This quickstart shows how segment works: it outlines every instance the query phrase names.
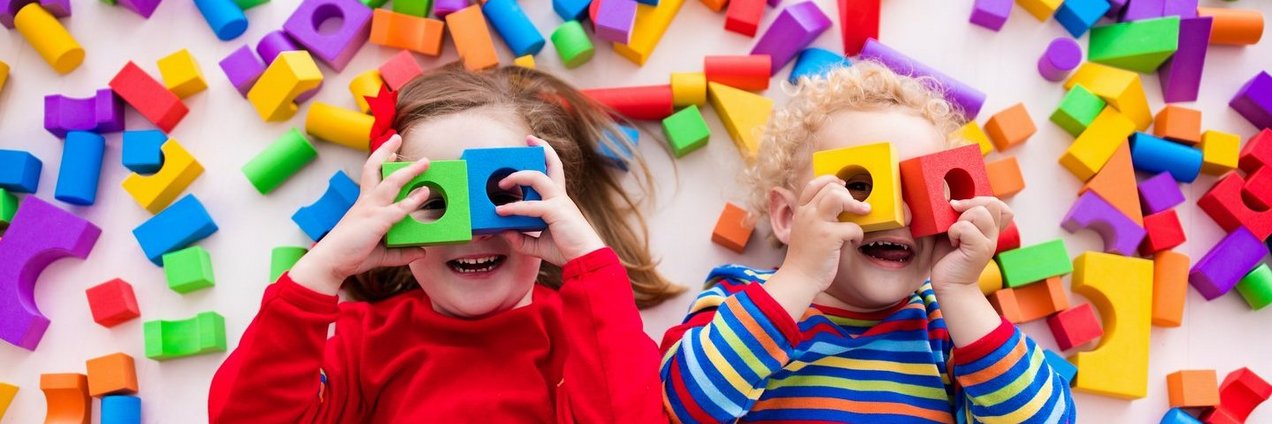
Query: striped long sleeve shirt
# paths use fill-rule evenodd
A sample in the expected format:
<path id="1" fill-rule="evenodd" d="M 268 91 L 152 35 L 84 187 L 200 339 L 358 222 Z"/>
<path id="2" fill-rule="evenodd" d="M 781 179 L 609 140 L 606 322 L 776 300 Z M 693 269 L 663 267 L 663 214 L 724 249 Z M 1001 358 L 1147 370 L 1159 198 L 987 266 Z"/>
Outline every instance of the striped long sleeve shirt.
<path id="1" fill-rule="evenodd" d="M 1068 382 L 1047 365 L 1042 349 L 1005 319 L 992 333 L 964 347 L 954 348 L 930 283 L 888 310 L 864 314 L 813 305 L 797 323 L 761 286 L 773 273 L 734 265 L 714 269 L 708 279 L 714 284 L 698 296 L 683 324 L 669 330 L 662 343 L 663 358 L 661 370 L 665 407 L 673 420 L 681 422 L 777 422 L 798 423 L 863 422 L 952 422 L 1074 423 L 1076 412 Z"/>

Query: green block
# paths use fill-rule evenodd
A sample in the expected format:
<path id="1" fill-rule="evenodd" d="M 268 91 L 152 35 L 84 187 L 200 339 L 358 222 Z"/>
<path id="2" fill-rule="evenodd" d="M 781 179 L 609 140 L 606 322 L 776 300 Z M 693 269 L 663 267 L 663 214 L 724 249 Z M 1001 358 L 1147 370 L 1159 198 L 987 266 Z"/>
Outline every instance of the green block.
<path id="1" fill-rule="evenodd" d="M 200 246 L 194 246 L 164 254 L 162 260 L 164 270 L 169 288 L 174 291 L 183 294 L 213 286 L 215 282 L 210 256 L 206 249 Z"/>
<path id="2" fill-rule="evenodd" d="M 1002 273 L 1005 287 L 1013 288 L 1041 281 L 1047 278 L 1071 273 L 1073 269 L 1071 260 L 1067 252 L 1063 239 L 1056 239 L 1042 243 L 1002 252 L 996 257 Z"/>
<path id="3" fill-rule="evenodd" d="M 209 311 L 199 313 L 194 317 L 184 320 L 168 321 L 160 320 L 148 321 L 143 324 L 146 357 L 157 360 L 166 360 L 208 353 L 226 351 L 226 339 L 224 317 L 215 312 Z"/>
<path id="4" fill-rule="evenodd" d="M 115 5 L 117 4 L 117 0 L 100 0 L 102 3 L 110 5 Z"/>
<path id="5" fill-rule="evenodd" d="M 268 2 L 270 0 L 234 0 L 235 3 L 240 9 L 245 11 L 249 9 L 263 4 Z"/>
<path id="6" fill-rule="evenodd" d="M 679 158 L 706 145 L 710 136 L 710 130 L 696 105 L 690 105 L 669 116 L 662 121 L 662 128 L 676 157 Z"/>
<path id="7" fill-rule="evenodd" d="M 374 9 L 379 8 L 389 1 L 387 0 L 358 0 L 363 4 L 369 8 Z"/>
<path id="8" fill-rule="evenodd" d="M 1179 16 L 1166 17 L 1107 25 L 1096 27 L 1091 30 L 1088 51 L 1088 60 L 1094 62 L 1142 73 L 1154 72 L 1157 68 L 1174 54 L 1178 47 L 1178 41 L 1180 20 Z"/>
<path id="9" fill-rule="evenodd" d="M 567 68 L 575 68 L 590 60 L 595 52 L 594 47 L 582 25 L 577 21 L 567 21 L 556 29 L 550 36 L 552 42 L 557 53 Z"/>
<path id="10" fill-rule="evenodd" d="M 386 237 L 386 246 L 393 248 L 398 247 L 466 243 L 472 240 L 471 220 L 466 162 L 462 160 L 448 160 L 444 161 L 433 161 L 425 172 L 409 182 L 397 196 L 396 201 L 403 200 L 411 191 L 426 185 L 432 192 L 430 196 L 441 196 L 445 202 L 445 210 L 440 218 L 430 222 L 422 222 L 410 216 L 395 224 L 389 231 Z M 387 177 L 397 170 L 408 166 L 411 162 L 387 162 L 382 167 L 383 176 Z"/>
<path id="11" fill-rule="evenodd" d="M 315 160 L 318 152 L 298 129 L 293 128 L 272 143 L 264 150 L 242 167 L 242 171 L 252 185 L 262 194 L 268 194 L 298 172 L 305 166 Z"/>
<path id="12" fill-rule="evenodd" d="M 15 194 L 5 189 L 0 188 L 0 229 L 6 228 L 12 220 L 18 208 L 19 201 Z"/>
<path id="13" fill-rule="evenodd" d="M 1057 108 L 1050 117 L 1051 121 L 1073 136 L 1077 138 L 1106 106 L 1106 102 L 1078 83 L 1068 91 Z"/>
<path id="14" fill-rule="evenodd" d="M 270 282 L 276 282 L 283 273 L 291 269 L 308 250 L 304 247 L 288 246 L 274 247 L 271 252 L 270 273 Z"/>
<path id="15" fill-rule="evenodd" d="M 1262 309 L 1272 303 L 1272 272 L 1267 263 L 1263 263 L 1240 280 L 1236 287 L 1238 292 L 1250 306 L 1254 310 Z"/>
<path id="16" fill-rule="evenodd" d="M 394 0 L 392 3 L 392 11 L 399 13 L 420 17 L 428 17 L 432 7 L 432 0 Z"/>

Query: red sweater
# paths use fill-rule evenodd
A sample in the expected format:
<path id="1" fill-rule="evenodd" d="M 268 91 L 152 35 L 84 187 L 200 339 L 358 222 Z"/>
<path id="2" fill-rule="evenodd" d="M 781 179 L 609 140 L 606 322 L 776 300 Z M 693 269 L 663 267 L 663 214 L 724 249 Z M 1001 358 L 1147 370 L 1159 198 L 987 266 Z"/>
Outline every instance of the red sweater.
<path id="1" fill-rule="evenodd" d="M 337 303 L 337 297 L 320 294 L 295 283 L 286 273 L 265 292 L 260 310 L 235 349 L 215 375 L 209 393 L 209 421 L 266 423 L 299 422 L 518 422 L 645 423 L 664 422 L 656 345 L 643 331 L 626 272 L 614 252 L 606 247 L 571 261 L 563 269 L 563 287 L 557 291 L 535 285 L 532 304 L 477 320 L 456 319 L 436 313 L 422 290 L 413 290 L 376 303 L 356 302 Z M 328 325 L 336 322 L 335 334 L 328 339 Z"/>

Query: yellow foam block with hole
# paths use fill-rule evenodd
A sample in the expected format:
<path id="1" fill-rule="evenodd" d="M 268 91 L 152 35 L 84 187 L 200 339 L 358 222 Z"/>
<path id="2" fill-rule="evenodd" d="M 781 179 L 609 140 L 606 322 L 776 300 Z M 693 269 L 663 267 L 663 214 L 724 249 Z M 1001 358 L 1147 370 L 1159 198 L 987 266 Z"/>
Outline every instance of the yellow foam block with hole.
<path id="1" fill-rule="evenodd" d="M 207 84 L 196 60 L 188 50 L 184 48 L 158 60 L 157 64 L 165 87 L 182 99 L 207 89 Z"/>
<path id="2" fill-rule="evenodd" d="M 773 101 L 767 97 L 710 81 L 708 85 L 710 103 L 720 118 L 738 149 L 747 160 L 753 159 L 757 152 L 761 139 L 761 133 L 768 122 L 773 106 Z"/>
<path id="3" fill-rule="evenodd" d="M 374 121 L 374 117 L 354 110 L 340 108 L 323 102 L 315 102 L 308 111 L 305 122 L 305 131 L 314 137 L 348 147 L 363 151 L 369 151 L 370 134 Z"/>
<path id="4" fill-rule="evenodd" d="M 1137 131 L 1146 131 L 1154 119 L 1143 89 L 1140 76 L 1135 72 L 1089 62 L 1085 62 L 1064 82 L 1064 89 L 1071 89 L 1075 84 L 1080 84 L 1118 110 L 1133 122 Z"/>
<path id="5" fill-rule="evenodd" d="M 978 144 L 981 154 L 984 156 L 993 151 L 994 147 L 987 134 L 978 123 L 974 121 L 970 121 L 954 132 L 953 136 Z"/>
<path id="6" fill-rule="evenodd" d="M 863 173 L 869 175 L 872 186 L 869 196 L 864 199 L 872 208 L 869 214 L 859 215 L 845 212 L 839 215 L 839 221 L 857 223 L 866 232 L 902 228 L 904 224 L 899 165 L 896 154 L 889 141 L 867 145 L 814 152 L 812 160 L 813 172 L 814 176 L 835 175 L 846 181 L 853 181 L 854 177 L 860 177 Z"/>
<path id="7" fill-rule="evenodd" d="M 371 69 L 355 76 L 349 83 L 349 89 L 359 109 L 363 113 L 368 113 L 369 109 L 369 105 L 364 97 L 369 96 L 373 97 L 377 95 L 384 83 L 378 69 Z"/>
<path id="8" fill-rule="evenodd" d="M 1082 181 L 1086 181 L 1098 173 L 1113 155 L 1119 146 L 1127 142 L 1127 138 L 1135 131 L 1134 123 L 1117 110 L 1110 108 L 1105 108 L 1066 150 L 1059 160 L 1060 164 Z"/>
<path id="9" fill-rule="evenodd" d="M 1039 21 L 1045 22 L 1052 17 L 1063 2 L 1063 0 L 1016 0 L 1016 3 L 1022 7 Z"/>
<path id="10" fill-rule="evenodd" d="M 533 55 L 527 54 L 514 59 L 514 65 L 530 69 L 536 69 L 536 63 Z"/>
<path id="11" fill-rule="evenodd" d="M 298 110 L 298 106 L 295 102 L 296 97 L 319 86 L 323 79 L 322 74 L 308 52 L 302 50 L 283 52 L 278 55 L 248 92 L 247 98 L 264 121 L 270 122 L 290 119 Z"/>
<path id="12" fill-rule="evenodd" d="M 614 43 L 615 52 L 640 66 L 646 62 L 686 0 L 661 0 L 656 7 L 638 3 L 635 21 L 627 44 Z"/>
<path id="13" fill-rule="evenodd" d="M 1074 389 L 1095 394 L 1126 399 L 1142 398 L 1146 395 L 1148 383 L 1148 367 L 1152 310 L 1153 261 L 1145 259 L 1095 252 L 1086 252 L 1074 259 L 1071 289 L 1087 298 L 1098 310 L 1102 319 L 1104 334 L 1094 350 L 1078 353 L 1069 359 L 1079 369 L 1072 385 Z"/>
<path id="14" fill-rule="evenodd" d="M 175 140 L 170 139 L 162 145 L 163 163 L 162 168 L 156 173 L 149 175 L 144 175 L 133 173 L 127 176 L 121 184 L 124 190 L 128 192 L 138 204 L 151 213 L 158 213 L 170 204 L 196 179 L 201 175 L 204 169 L 198 161 Z"/>
<path id="15" fill-rule="evenodd" d="M 1238 167 L 1240 137 L 1235 134 L 1219 131 L 1209 130 L 1202 133 L 1200 148 L 1203 153 L 1203 163 L 1201 172 L 1211 175 L 1221 175 Z"/>
<path id="16" fill-rule="evenodd" d="M 692 72 L 688 73 L 672 73 L 670 79 L 673 95 L 673 105 L 678 108 L 693 105 L 704 106 L 707 102 L 707 81 L 704 73 L 700 72 Z"/>

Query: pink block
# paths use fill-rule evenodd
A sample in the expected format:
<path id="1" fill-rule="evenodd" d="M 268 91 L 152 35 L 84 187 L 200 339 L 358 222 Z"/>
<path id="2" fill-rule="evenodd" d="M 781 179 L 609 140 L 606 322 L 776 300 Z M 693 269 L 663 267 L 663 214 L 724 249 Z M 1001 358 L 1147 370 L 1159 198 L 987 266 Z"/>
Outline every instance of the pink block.
<path id="1" fill-rule="evenodd" d="M 1174 102 L 1189 102 L 1197 99 L 1201 77 L 1203 72 L 1209 41 L 1213 18 L 1209 17 L 1181 19 L 1178 40 L 1178 48 L 1174 55 L 1158 69 L 1159 78 L 1164 101 L 1169 103 Z"/>
<path id="2" fill-rule="evenodd" d="M 1106 201 L 1093 192 L 1088 191 L 1078 198 L 1062 221 L 1061 226 L 1071 233 L 1086 228 L 1096 231 L 1104 239 L 1105 252 L 1129 256 L 1135 255 L 1141 242 L 1146 234 L 1145 230 Z"/>
<path id="3" fill-rule="evenodd" d="M 410 51 L 403 50 L 391 58 L 379 67 L 381 77 L 390 90 L 396 91 L 400 89 L 414 78 L 422 74 L 423 70 Z"/>
<path id="4" fill-rule="evenodd" d="M 369 37 L 372 10 L 356 0 L 304 0 L 283 25 L 283 29 L 291 38 L 317 58 L 338 72 L 341 72 Z M 317 29 L 328 19 L 340 19 L 340 27 L 334 30 L 321 32 Z"/>
<path id="5" fill-rule="evenodd" d="M 1053 40 L 1039 59 L 1037 65 L 1037 69 L 1044 79 L 1055 82 L 1065 79 L 1071 71 L 1077 67 L 1082 61 L 1082 52 L 1080 47 L 1074 39 L 1066 37 L 1060 37 Z"/>
<path id="6" fill-rule="evenodd" d="M 773 61 L 770 70 L 771 75 L 776 75 L 783 67 L 797 56 L 800 51 L 807 47 L 823 32 L 830 28 L 831 22 L 830 18 L 822 12 L 813 1 L 805 1 L 785 8 L 769 27 L 751 51 L 750 55 L 769 55 Z"/>

